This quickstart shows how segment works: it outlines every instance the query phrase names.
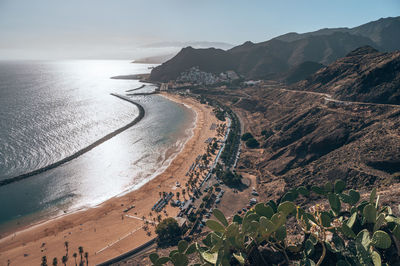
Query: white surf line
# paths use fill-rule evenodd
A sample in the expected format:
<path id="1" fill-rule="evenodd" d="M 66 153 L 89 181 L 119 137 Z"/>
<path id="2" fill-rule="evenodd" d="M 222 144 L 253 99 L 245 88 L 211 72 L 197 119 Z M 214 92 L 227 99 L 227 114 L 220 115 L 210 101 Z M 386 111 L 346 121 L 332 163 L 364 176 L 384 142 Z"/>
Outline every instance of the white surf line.
<path id="1" fill-rule="evenodd" d="M 101 249 L 94 253 L 97 254 L 104 251 L 105 250 L 109 248 L 119 242 L 128 237 L 134 233 L 142 229 L 143 228 L 143 224 L 142 226 L 132 231 L 115 241 L 110 244 L 109 244 L 105 247 Z"/>

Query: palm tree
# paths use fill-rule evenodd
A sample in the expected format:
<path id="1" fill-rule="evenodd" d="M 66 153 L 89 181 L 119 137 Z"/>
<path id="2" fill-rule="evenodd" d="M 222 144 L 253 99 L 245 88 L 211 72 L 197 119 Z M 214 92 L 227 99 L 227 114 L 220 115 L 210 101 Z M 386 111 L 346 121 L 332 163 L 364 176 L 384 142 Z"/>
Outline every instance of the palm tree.
<path id="1" fill-rule="evenodd" d="M 54 265 L 52 266 L 57 266 L 58 265 L 58 261 L 56 257 L 54 257 L 53 260 L 52 264 Z"/>
<path id="2" fill-rule="evenodd" d="M 66 266 L 67 260 L 68 262 L 68 257 L 67 256 L 63 256 L 62 258 L 62 262 L 64 265 L 65 266 Z"/>
<path id="3" fill-rule="evenodd" d="M 47 258 L 48 257 L 44 256 L 42 258 L 41 266 L 47 266 Z"/>
<path id="4" fill-rule="evenodd" d="M 163 217 L 159 214 L 157 217 L 157 221 L 160 222 L 161 222 L 162 218 Z"/>
<path id="5" fill-rule="evenodd" d="M 178 192 L 177 190 L 176 195 L 176 196 L 179 201 L 180 194 L 179 190 Z"/>
<path id="6" fill-rule="evenodd" d="M 82 255 L 84 251 L 83 252 L 83 247 L 82 246 L 78 246 L 80 247 L 78 248 L 81 259 L 81 263 L 83 260 Z"/>
<path id="7" fill-rule="evenodd" d="M 88 265 L 88 252 L 85 252 L 86 265 Z"/>
<path id="8" fill-rule="evenodd" d="M 68 250 L 69 242 L 67 241 L 66 240 L 64 244 L 65 246 L 66 252 L 66 256 L 68 256 Z"/>
<path id="9" fill-rule="evenodd" d="M 161 199 L 162 192 L 159 192 L 159 195 Z"/>
<path id="10" fill-rule="evenodd" d="M 184 189 L 182 189 L 182 193 L 184 198 L 185 198 L 186 190 Z"/>
<path id="11" fill-rule="evenodd" d="M 76 257 L 77 259 L 77 253 L 75 252 L 74 251 L 73 255 L 75 262 L 75 266 L 77 266 Z"/>

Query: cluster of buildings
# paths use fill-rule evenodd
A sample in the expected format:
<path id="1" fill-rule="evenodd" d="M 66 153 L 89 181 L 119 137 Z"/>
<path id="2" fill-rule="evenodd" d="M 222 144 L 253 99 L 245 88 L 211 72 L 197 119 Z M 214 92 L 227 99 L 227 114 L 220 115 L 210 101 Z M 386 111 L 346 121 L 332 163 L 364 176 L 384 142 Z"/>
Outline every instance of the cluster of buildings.
<path id="1" fill-rule="evenodd" d="M 189 83 L 193 85 L 195 84 L 198 85 L 213 85 L 218 83 L 231 82 L 235 80 L 239 79 L 239 77 L 234 70 L 229 70 L 221 73 L 218 75 L 200 70 L 199 67 L 192 67 L 186 71 L 182 72 L 178 78 L 176 80 L 177 83 Z"/>

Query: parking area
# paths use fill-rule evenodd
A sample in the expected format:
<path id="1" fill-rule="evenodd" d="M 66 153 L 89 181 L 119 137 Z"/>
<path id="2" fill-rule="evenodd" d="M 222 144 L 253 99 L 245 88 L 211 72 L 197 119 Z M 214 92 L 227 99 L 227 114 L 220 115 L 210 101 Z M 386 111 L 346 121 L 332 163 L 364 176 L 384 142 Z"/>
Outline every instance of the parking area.
<path id="1" fill-rule="evenodd" d="M 214 205 L 219 209 L 228 217 L 232 217 L 236 214 L 241 214 L 251 207 L 250 200 L 255 199 L 258 203 L 258 192 L 254 193 L 253 189 L 255 182 L 255 176 L 250 175 L 246 174 L 243 174 L 243 182 L 247 184 L 247 188 L 241 190 L 233 189 L 223 185 L 221 187 L 225 192 L 221 198 L 219 203 Z"/>

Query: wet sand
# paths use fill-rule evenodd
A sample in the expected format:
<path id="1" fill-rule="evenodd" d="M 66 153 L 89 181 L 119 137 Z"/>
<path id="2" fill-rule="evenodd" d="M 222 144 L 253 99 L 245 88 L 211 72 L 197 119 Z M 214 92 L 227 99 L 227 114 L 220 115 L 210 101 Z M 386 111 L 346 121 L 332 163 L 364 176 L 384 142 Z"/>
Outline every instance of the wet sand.
<path id="1" fill-rule="evenodd" d="M 198 114 L 192 137 L 188 140 L 183 149 L 175 158 L 165 171 L 139 189 L 122 196 L 113 198 L 96 207 L 63 216 L 25 229 L 12 234 L 0 240 L 0 265 L 6 265 L 9 259 L 12 265 L 40 265 L 42 256 L 47 256 L 48 263 L 51 264 L 53 258 L 57 256 L 59 263 L 66 252 L 63 242 L 68 241 L 69 245 L 69 260 L 66 265 L 75 265 L 72 255 L 81 245 L 89 254 L 89 260 L 90 264 L 100 263 L 130 250 L 146 242 L 155 236 L 153 226 L 149 225 L 150 236 L 141 228 L 144 224 L 141 217 L 145 216 L 149 220 L 161 213 L 163 219 L 167 216 L 163 212 L 150 214 L 151 208 L 159 198 L 159 192 L 173 192 L 180 191 L 182 200 L 182 189 L 188 178 L 185 174 L 197 156 L 205 153 L 207 145 L 205 142 L 208 138 L 217 137 L 216 130 L 209 130 L 212 123 L 218 123 L 210 107 L 191 99 L 168 94 L 161 94 L 172 100 L 186 105 L 194 110 Z M 169 217 L 175 216 L 179 210 L 168 205 L 166 209 Z M 124 209 L 132 205 L 136 207 L 125 213 Z M 175 184 L 178 180 L 183 187 L 176 188 Z"/>

